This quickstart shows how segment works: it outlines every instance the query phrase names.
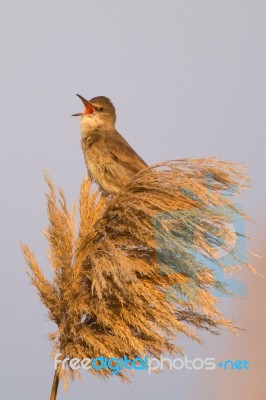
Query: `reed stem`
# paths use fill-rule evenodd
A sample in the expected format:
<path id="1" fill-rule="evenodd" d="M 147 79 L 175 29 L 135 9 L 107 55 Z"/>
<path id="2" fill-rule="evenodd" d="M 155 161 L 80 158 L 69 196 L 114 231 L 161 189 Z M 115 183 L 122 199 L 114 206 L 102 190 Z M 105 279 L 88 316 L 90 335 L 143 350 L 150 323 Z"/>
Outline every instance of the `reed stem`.
<path id="1" fill-rule="evenodd" d="M 58 387 L 59 383 L 59 376 L 57 370 L 55 370 L 53 381 L 51 393 L 50 400 L 56 400 Z"/>

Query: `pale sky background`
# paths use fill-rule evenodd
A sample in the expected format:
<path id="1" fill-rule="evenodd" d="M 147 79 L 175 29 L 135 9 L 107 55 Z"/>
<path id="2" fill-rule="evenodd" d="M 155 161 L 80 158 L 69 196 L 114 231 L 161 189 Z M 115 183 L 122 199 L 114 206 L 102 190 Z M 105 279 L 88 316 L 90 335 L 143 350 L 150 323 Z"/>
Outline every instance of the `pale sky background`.
<path id="1" fill-rule="evenodd" d="M 77 198 L 80 183 L 86 171 L 80 146 L 79 122 L 69 114 L 83 110 L 75 92 L 89 98 L 101 95 L 111 97 L 117 109 L 119 131 L 149 164 L 165 160 L 187 157 L 205 157 L 217 155 L 223 159 L 246 162 L 252 182 L 250 189 L 242 198 L 242 204 L 256 223 L 248 225 L 248 234 L 256 238 L 250 242 L 250 249 L 265 256 L 266 190 L 265 186 L 266 86 L 266 0 L 146 0 L 50 1 L 2 1 L 0 16 L 0 40 L 1 52 L 0 73 L 1 197 L 1 323 L 0 398 L 4 400 L 29 399 L 45 400 L 49 398 L 53 369 L 50 358 L 50 345 L 44 336 L 54 329 L 25 273 L 25 266 L 19 247 L 19 241 L 30 243 L 45 271 L 49 271 L 42 231 L 47 222 L 43 171 L 47 170 L 55 181 L 64 188 L 70 205 Z M 181 338 L 178 342 L 184 345 L 190 358 L 205 357 L 248 359 L 251 363 L 252 371 L 177 371 L 173 374 L 166 372 L 151 377 L 140 371 L 131 385 L 122 384 L 116 377 L 105 384 L 87 373 L 82 383 L 71 384 L 68 393 L 64 395 L 60 386 L 58 399 L 161 399 L 223 399 L 262 400 L 266 389 L 265 371 L 266 344 L 265 281 L 246 272 L 243 277 L 248 289 L 247 300 L 226 300 L 223 305 L 226 314 L 248 329 L 236 338 L 228 334 L 216 337 L 204 334 L 205 346 L 201 347 Z M 252 260 L 262 274 L 264 262 Z"/>

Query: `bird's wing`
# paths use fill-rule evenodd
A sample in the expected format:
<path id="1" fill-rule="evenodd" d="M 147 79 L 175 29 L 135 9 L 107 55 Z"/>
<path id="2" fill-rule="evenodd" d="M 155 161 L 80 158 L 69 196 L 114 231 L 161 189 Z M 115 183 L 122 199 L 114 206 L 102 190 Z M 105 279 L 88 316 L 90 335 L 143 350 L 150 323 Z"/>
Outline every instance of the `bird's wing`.
<path id="1" fill-rule="evenodd" d="M 113 131 L 111 135 L 105 135 L 104 140 L 104 146 L 107 154 L 109 154 L 112 159 L 112 161 L 119 165 L 120 169 L 122 167 L 132 174 L 132 175 L 137 173 L 141 170 L 147 167 L 147 165 L 142 158 L 138 155 L 121 135 L 117 131 L 114 137 Z"/>

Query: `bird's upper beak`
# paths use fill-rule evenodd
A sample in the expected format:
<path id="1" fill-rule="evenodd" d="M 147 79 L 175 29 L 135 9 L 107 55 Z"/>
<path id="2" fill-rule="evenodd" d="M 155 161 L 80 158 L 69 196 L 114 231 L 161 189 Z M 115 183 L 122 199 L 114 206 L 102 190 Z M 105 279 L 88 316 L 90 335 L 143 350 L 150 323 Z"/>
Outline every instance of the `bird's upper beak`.
<path id="1" fill-rule="evenodd" d="M 76 113 L 71 115 L 74 116 L 79 116 L 87 114 L 92 114 L 94 112 L 94 108 L 93 107 L 88 100 L 87 100 L 82 96 L 78 94 L 77 95 L 82 101 L 85 107 L 85 111 L 82 113 Z"/>

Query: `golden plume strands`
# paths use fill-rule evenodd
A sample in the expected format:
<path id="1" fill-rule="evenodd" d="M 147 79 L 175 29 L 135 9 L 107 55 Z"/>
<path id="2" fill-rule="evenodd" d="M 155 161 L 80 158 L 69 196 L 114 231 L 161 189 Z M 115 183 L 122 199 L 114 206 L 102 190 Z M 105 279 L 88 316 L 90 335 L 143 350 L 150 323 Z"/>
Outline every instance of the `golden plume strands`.
<path id="1" fill-rule="evenodd" d="M 195 160 L 187 159 L 162 163 L 146 169 L 137 174 L 119 194 L 108 198 L 97 191 L 92 191 L 90 180 L 86 179 L 81 183 L 79 205 L 79 227 L 76 233 L 74 218 L 74 209 L 69 210 L 62 190 L 57 194 L 50 178 L 45 176 L 50 190 L 47 196 L 49 225 L 45 233 L 49 246 L 48 257 L 54 271 L 54 279 L 50 282 L 44 276 L 33 253 L 25 244 L 22 248 L 30 271 L 31 281 L 38 291 L 41 301 L 49 311 L 49 317 L 57 326 L 57 331 L 49 336 L 53 343 L 53 355 L 61 352 L 63 358 L 123 357 L 127 355 L 130 359 L 147 355 L 158 357 L 164 353 L 181 353 L 182 349 L 175 344 L 176 334 L 183 334 L 199 342 L 198 329 L 202 328 L 217 333 L 222 326 L 234 331 L 232 322 L 223 317 L 217 308 L 217 300 L 213 294 L 213 289 L 227 291 L 226 285 L 216 279 L 214 271 L 196 255 L 204 254 L 205 259 L 217 262 L 220 268 L 230 269 L 230 265 L 224 265 L 217 255 L 217 248 L 232 252 L 232 266 L 246 264 L 247 260 L 241 260 L 241 251 L 231 251 L 237 235 L 230 225 L 236 215 L 247 217 L 233 203 L 229 196 L 246 187 L 246 180 L 241 165 L 209 158 Z M 78 373 L 70 368 L 64 370 L 61 363 L 55 375 L 53 395 L 55 399 L 59 377 L 66 385 L 68 376 L 72 378 Z M 109 377 L 112 371 L 103 369 L 97 372 L 90 368 L 92 373 L 104 378 Z M 117 374 L 123 379 L 129 379 L 123 369 Z"/>

